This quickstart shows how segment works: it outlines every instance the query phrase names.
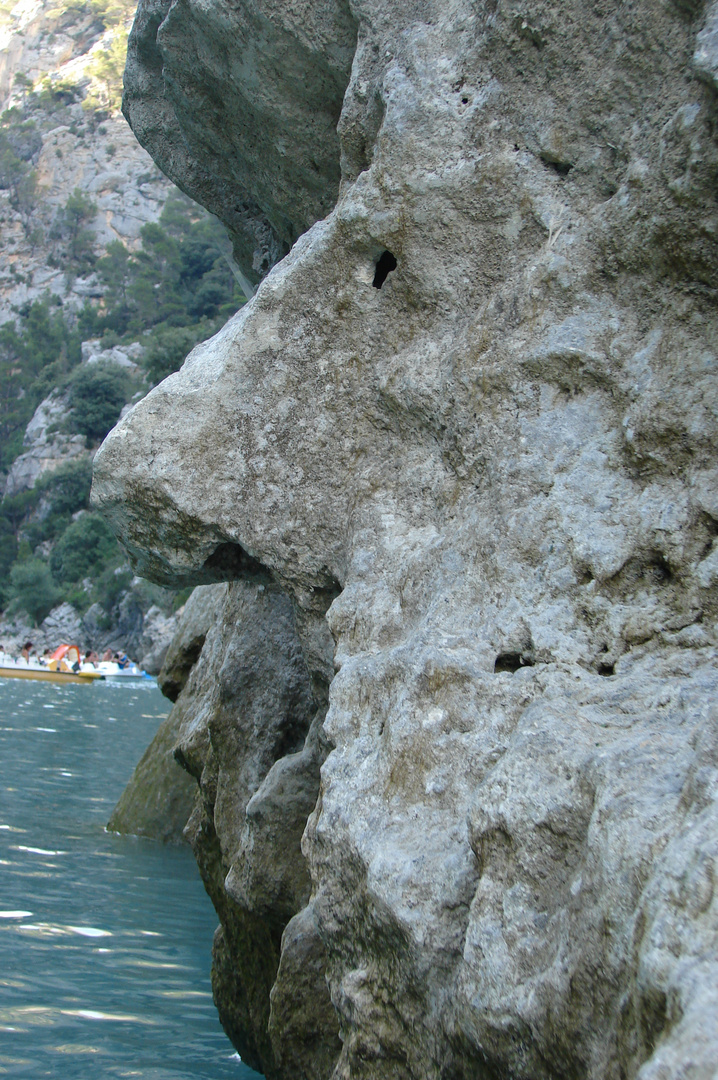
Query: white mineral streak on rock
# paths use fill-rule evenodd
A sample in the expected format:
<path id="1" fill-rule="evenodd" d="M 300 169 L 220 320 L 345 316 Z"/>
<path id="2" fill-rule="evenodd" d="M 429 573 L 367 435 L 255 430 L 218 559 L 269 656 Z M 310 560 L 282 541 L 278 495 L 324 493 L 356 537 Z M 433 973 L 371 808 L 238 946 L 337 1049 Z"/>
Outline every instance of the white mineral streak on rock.
<path id="1" fill-rule="evenodd" d="M 339 123 L 343 182 L 334 211 L 312 226 L 321 198 L 302 202 L 307 230 L 242 311 L 118 424 L 96 457 L 94 496 L 145 575 L 176 584 L 244 576 L 194 671 L 180 753 L 202 784 L 203 808 L 194 833 L 198 857 L 225 929 L 214 972 L 220 1011 L 242 1055 L 272 1076 L 333 1076 L 335 1080 L 416 1080 L 486 1076 L 709 1080 L 718 1057 L 716 632 L 718 576 L 711 551 L 718 524 L 717 242 L 715 96 L 691 65 L 703 14 L 645 3 L 597 10 L 577 1 L 529 11 L 508 3 L 395 5 L 357 0 L 358 43 Z M 169 160 L 177 143 L 150 122 L 164 56 L 166 96 L 155 105 L 183 134 L 189 188 L 204 168 L 207 193 L 239 186 L 274 221 L 280 209 L 262 185 L 303 185 L 314 133 L 282 118 L 297 80 L 329 46 L 300 4 L 285 15 L 308 48 L 291 71 L 273 67 L 258 88 L 257 117 L 274 113 L 272 168 L 253 182 L 254 128 L 223 128 L 222 89 L 251 70 L 254 29 L 219 0 L 191 2 L 164 14 L 149 75 L 135 53 L 127 79 L 155 158 Z M 286 612 L 267 571 L 290 595 L 317 713 L 282 728 L 267 692 L 282 695 L 291 651 Z M 230 938 L 237 927 L 272 953 L 285 926 L 279 960 L 238 969 Z M 310 905 L 296 851 L 297 823 L 326 750 L 319 798 L 301 841 L 313 883 Z M 274 983 L 270 1021 L 254 994 L 259 969 Z M 371 287 L 376 263 L 386 249 L 398 260 L 380 289 Z M 340 1048 L 322 1002 L 325 976 L 341 1033 Z M 269 681 L 262 641 L 277 649 L 276 686 Z M 267 0 L 261 43 L 281 17 Z M 323 688 L 336 667 L 323 734 Z M 216 717 L 222 692 L 243 702 Z M 149 34 L 151 9 L 140 6 L 138 33 Z M 321 617 L 328 605 L 334 655 Z"/>

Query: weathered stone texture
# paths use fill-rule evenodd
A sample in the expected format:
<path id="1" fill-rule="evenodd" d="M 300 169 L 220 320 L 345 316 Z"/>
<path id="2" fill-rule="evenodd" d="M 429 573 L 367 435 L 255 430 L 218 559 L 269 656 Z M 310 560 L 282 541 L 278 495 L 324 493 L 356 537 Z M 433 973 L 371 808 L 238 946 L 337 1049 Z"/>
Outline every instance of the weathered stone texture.
<path id="1" fill-rule="evenodd" d="M 356 0 L 357 46 L 338 124 L 342 181 L 335 209 L 301 236 L 245 308 L 121 421 L 96 457 L 95 497 L 144 574 L 169 583 L 248 577 L 229 588 L 243 638 L 216 644 L 216 669 L 195 672 L 219 710 L 190 709 L 181 753 L 202 782 L 204 803 L 195 843 L 214 902 L 261 919 L 262 962 L 243 957 L 234 915 L 223 913 L 215 976 L 236 1005 L 226 1027 L 271 1076 L 332 1075 L 333 1080 L 453 1080 L 484 1077 L 709 1080 L 718 1054 L 716 659 L 718 552 L 717 100 L 711 78 L 712 10 L 686 4 L 421 3 Z M 194 162 L 213 171 L 219 144 L 250 197 L 279 230 L 279 202 L 298 231 L 326 210 L 298 164 L 291 196 L 264 127 L 215 122 L 212 101 L 230 98 L 234 72 L 256 70 L 253 41 L 271 54 L 273 4 L 248 5 L 231 36 L 206 30 L 230 17 L 220 2 L 174 4 L 155 37 L 174 42 L 163 76 L 172 123 L 195 134 L 204 120 L 208 150 L 188 137 Z M 291 163 L 309 160 L 315 128 L 299 122 L 277 72 L 262 86 Z M 290 616 L 293 624 L 312 697 L 290 694 L 286 660 L 270 665 Z M 323 1005 L 302 1021 L 307 982 L 324 972 L 340 1030 L 340 1047 Z M 340 64 L 315 101 L 318 118 L 333 109 Z M 308 54 L 326 56 L 326 40 L 307 18 Z M 397 260 L 379 289 L 372 283 L 385 250 Z M 337 190 L 329 155 L 315 161 L 329 193 Z M 349 26 L 343 6 L 326 3 L 327 25 Z M 302 842 L 310 879 L 296 860 L 296 842 L 312 803 Z M 194 59 L 180 75 L 180 41 Z M 322 697 L 335 668 L 324 727 Z"/>
<path id="2" fill-rule="evenodd" d="M 214 942 L 213 990 L 222 1022 L 246 1061 L 271 1079 L 281 1075 L 276 1060 L 309 1061 L 310 1067 L 292 1073 L 298 1078 L 328 1077 L 338 1051 L 337 1024 L 326 984 L 323 946 L 313 923 L 305 917 L 302 931 L 291 932 L 291 947 L 282 946 L 284 926 L 307 905 L 312 885 L 301 851 L 301 836 L 317 798 L 326 747 L 318 732 L 326 710 L 326 685 L 310 677 L 296 631 L 291 602 L 275 585 L 238 583 L 208 587 L 185 615 L 170 660 L 175 665 L 180 641 L 191 642 L 190 626 L 199 624 L 209 601 L 217 614 L 171 714 L 175 735 L 175 756 L 199 783 L 200 797 L 185 831 L 222 924 Z M 293 1046 L 298 1033 L 279 1024 L 270 1030 L 270 989 L 286 1002 L 296 996 L 298 981 L 308 993 L 304 1013 L 310 1019 L 308 1042 L 315 1045 L 307 1052 Z M 278 972 L 281 952 L 284 968 Z"/>
<path id="3" fill-rule="evenodd" d="M 166 653 L 158 677 L 159 686 L 165 696 L 175 703 L 186 683 L 192 669 L 199 658 L 208 632 L 216 620 L 225 600 L 226 587 L 220 584 L 212 586 L 201 586 L 193 590 L 184 606 L 174 635 Z"/>
<path id="4" fill-rule="evenodd" d="M 137 765 L 108 822 L 107 828 L 113 832 L 135 835 L 166 843 L 182 843 L 184 838 L 183 833 L 193 808 L 197 791 L 196 781 L 181 769 L 173 754 L 178 735 L 178 718 L 171 713 L 160 725 L 157 733 Z"/>

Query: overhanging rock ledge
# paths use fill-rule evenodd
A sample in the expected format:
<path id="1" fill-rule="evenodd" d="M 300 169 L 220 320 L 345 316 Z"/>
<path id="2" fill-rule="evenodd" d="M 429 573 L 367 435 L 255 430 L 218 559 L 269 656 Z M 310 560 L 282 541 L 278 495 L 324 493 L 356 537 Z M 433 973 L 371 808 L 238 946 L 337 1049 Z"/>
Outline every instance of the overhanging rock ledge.
<path id="1" fill-rule="evenodd" d="M 166 7 L 140 4 L 127 71 L 127 115 L 159 164 L 234 228 L 242 271 L 264 279 L 252 301 L 117 425 L 96 457 L 94 496 L 144 575 L 180 584 L 230 578 L 224 609 L 190 678 L 179 756 L 201 784 L 192 840 L 222 923 L 215 951 L 215 995 L 225 1025 L 246 1059 L 272 1077 L 348 1080 L 466 1080 L 476 1077 L 709 1080 L 718 1059 L 718 737 L 716 639 L 718 564 L 718 317 L 718 161 L 713 12 L 699 3 L 416 2 L 292 3 L 178 0 Z"/>

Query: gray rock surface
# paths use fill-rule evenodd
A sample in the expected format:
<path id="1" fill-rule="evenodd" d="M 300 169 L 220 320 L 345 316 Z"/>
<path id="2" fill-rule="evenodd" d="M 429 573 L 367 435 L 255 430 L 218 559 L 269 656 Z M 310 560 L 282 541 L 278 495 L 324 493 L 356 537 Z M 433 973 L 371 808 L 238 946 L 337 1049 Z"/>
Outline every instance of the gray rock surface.
<path id="1" fill-rule="evenodd" d="M 327 1077 L 338 1051 L 337 1026 L 325 980 L 323 947 L 315 926 L 304 915 L 302 932 L 292 932 L 288 949 L 285 926 L 306 905 L 311 889 L 307 867 L 301 853 L 301 835 L 319 790 L 319 765 L 327 750 L 318 733 L 326 708 L 326 695 L 314 693 L 297 637 L 291 603 L 277 587 L 239 582 L 204 590 L 197 608 L 212 600 L 216 617 L 170 717 L 177 735 L 176 756 L 199 783 L 201 797 L 185 830 L 221 922 L 214 945 L 213 990 L 222 1022 L 248 1064 L 260 1070 L 271 1080 L 282 1075 L 278 1062 L 309 1063 L 310 1071 L 293 1071 L 295 1077 Z M 297 974 L 307 996 L 303 1011 L 308 1029 L 270 1024 L 270 989 L 278 996 L 285 1013 L 297 989 Z M 187 612 L 177 636 L 191 642 Z"/>
<path id="2" fill-rule="evenodd" d="M 193 591 L 183 607 L 177 614 L 177 626 L 164 658 L 158 677 L 160 687 L 164 695 L 174 703 L 185 685 L 190 672 L 200 656 L 208 631 L 217 619 L 226 597 L 226 586 L 221 584 L 212 586 L 200 586 Z"/>
<path id="3" fill-rule="evenodd" d="M 156 735 L 136 767 L 107 824 L 108 831 L 135 835 L 165 843 L 184 843 L 184 830 L 193 808 L 197 792 L 197 783 L 178 765 L 173 753 L 178 733 L 177 717 L 171 714 L 160 725 Z"/>
<path id="4" fill-rule="evenodd" d="M 278 0 L 238 8 L 226 2 L 178 7 L 167 0 L 141 0 L 128 45 L 123 110 L 138 139 L 171 180 L 217 215 L 232 233 L 240 269 L 256 283 L 309 225 L 326 215 L 335 202 L 340 182 L 339 145 L 336 129 L 355 48 L 356 25 L 346 4 L 329 3 L 320 5 L 303 0 L 288 5 Z M 237 48 L 219 46 L 231 37 Z"/>
<path id="5" fill-rule="evenodd" d="M 84 643 L 83 627 L 79 616 L 76 610 L 70 603 L 64 602 L 50 611 L 41 624 L 40 629 L 44 635 L 47 646 L 53 649 L 64 643 L 77 644 Z"/>
<path id="6" fill-rule="evenodd" d="M 85 650 L 92 639 L 87 633 L 86 627 L 73 606 L 66 601 L 51 610 L 39 626 L 35 626 L 25 612 L 20 611 L 14 617 L 4 617 L 0 622 L 0 642 L 7 654 L 18 657 L 25 642 L 32 641 L 36 655 L 40 655 L 48 648 L 54 651 L 61 644 L 77 644 L 81 650 Z"/>
<path id="7" fill-rule="evenodd" d="M 335 209 L 301 236 L 244 309 L 120 422 L 96 457 L 94 496 L 145 575 L 178 584 L 236 578 L 215 643 L 189 676 L 180 753 L 203 787 L 194 848 L 223 922 L 215 944 L 215 988 L 227 1031 L 270 1076 L 332 1076 L 333 1080 L 459 1080 L 483 1076 L 709 1080 L 718 1056 L 718 965 L 716 679 L 718 552 L 717 98 L 705 71 L 711 14 L 700 5 L 475 4 L 356 2 L 357 46 L 338 125 L 342 179 Z M 263 129 L 215 123 L 216 70 L 251 71 L 253 41 L 266 53 L 275 39 L 215 1 L 156 10 L 156 38 L 167 51 L 164 103 L 200 166 L 212 172 L 222 154 L 270 221 L 310 199 L 312 186 L 289 197 Z M 272 619 L 288 626 L 278 585 L 289 599 L 313 700 L 285 745 L 287 661 L 272 660 Z M 282 80 L 268 82 L 289 156 L 304 161 L 312 131 L 298 122 Z M 325 977 L 342 1042 L 322 1006 L 305 1018 L 290 1003 L 310 998 Z M 137 52 L 132 79 L 157 94 L 158 54 Z M 250 9 L 274 27 L 280 56 L 284 31 L 272 3 Z M 327 49 L 315 25 L 305 18 L 309 54 Z M 329 80 L 315 106 L 327 116 L 337 85 Z M 302 841 L 307 870 L 295 861 L 301 817 L 309 814 Z M 330 193 L 334 174 L 326 157 L 316 162 Z M 336 23 L 345 8 L 321 8 Z"/>
<path id="8" fill-rule="evenodd" d="M 81 349 L 82 362 L 89 364 L 101 363 L 108 364 L 113 364 L 133 372 L 138 371 L 138 362 L 144 351 L 143 347 L 138 341 L 127 345 L 118 345 L 108 349 L 103 349 L 101 341 L 95 338 L 82 342 Z"/>
<path id="9" fill-rule="evenodd" d="M 140 653 L 142 657 L 142 665 L 145 671 L 152 675 L 158 675 L 177 629 L 178 622 L 176 614 L 165 615 L 157 605 L 152 605 L 144 615 L 142 626 L 142 635 L 140 641 Z"/>
<path id="10" fill-rule="evenodd" d="M 0 241 L 4 257 L 0 264 L 0 323 L 17 320 L 19 309 L 50 292 L 70 317 L 81 309 L 88 297 L 98 298 L 103 292 L 96 277 L 71 279 L 58 264 L 52 223 L 74 189 L 79 187 L 96 204 L 98 213 L 88 226 L 96 256 L 103 254 L 109 242 L 119 239 L 133 251 L 139 246 L 141 227 L 158 219 L 171 187 L 117 113 L 108 115 L 100 125 L 92 124 L 83 103 L 78 99 L 59 112 L 36 113 L 32 122 L 37 123 L 36 136 L 42 143 L 31 161 L 40 191 L 29 220 L 13 204 L 11 190 L 0 190 Z M 22 105 L 28 82 L 15 82 L 18 75 L 37 87 L 45 79 L 104 97 L 106 91 L 93 72 L 98 54 L 111 47 L 120 26 L 105 30 L 96 10 L 87 5 L 56 4 L 53 0 L 27 0 L 4 9 L 0 25 L 0 112 Z"/>
<path id="11" fill-rule="evenodd" d="M 24 452 L 15 459 L 6 478 L 4 494 L 13 495 L 32 488 L 36 480 L 69 461 L 88 456 L 85 439 L 82 435 L 69 435 L 61 429 L 67 417 L 69 405 L 67 394 L 55 390 L 37 408 L 26 429 L 23 441 Z"/>

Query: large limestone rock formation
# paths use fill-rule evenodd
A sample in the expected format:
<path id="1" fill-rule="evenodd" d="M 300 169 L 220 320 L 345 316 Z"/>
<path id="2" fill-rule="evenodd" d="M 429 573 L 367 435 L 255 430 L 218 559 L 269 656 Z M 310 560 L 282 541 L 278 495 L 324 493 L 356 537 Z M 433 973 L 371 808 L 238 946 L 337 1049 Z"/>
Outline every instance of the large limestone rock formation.
<path id="1" fill-rule="evenodd" d="M 280 5 L 178 2 L 140 5 L 127 75 L 128 115 L 163 167 L 216 210 L 256 205 L 283 244 L 309 226 L 241 312 L 117 425 L 96 458 L 95 497 L 145 575 L 177 584 L 231 580 L 225 614 L 188 681 L 197 680 L 178 751 L 203 788 L 193 843 L 222 922 L 215 952 L 215 992 L 225 1025 L 247 1059 L 272 1076 L 372 1080 L 573 1077 L 708 1080 L 718 1055 L 718 739 L 716 637 L 718 567 L 717 364 L 718 178 L 715 11 L 695 2 L 608 4 L 365 0 Z M 317 133 L 336 109 L 342 71 L 346 84 L 336 142 Z M 147 139 L 153 111 L 168 140 Z M 351 73 L 345 61 L 351 26 L 357 34 Z"/>

